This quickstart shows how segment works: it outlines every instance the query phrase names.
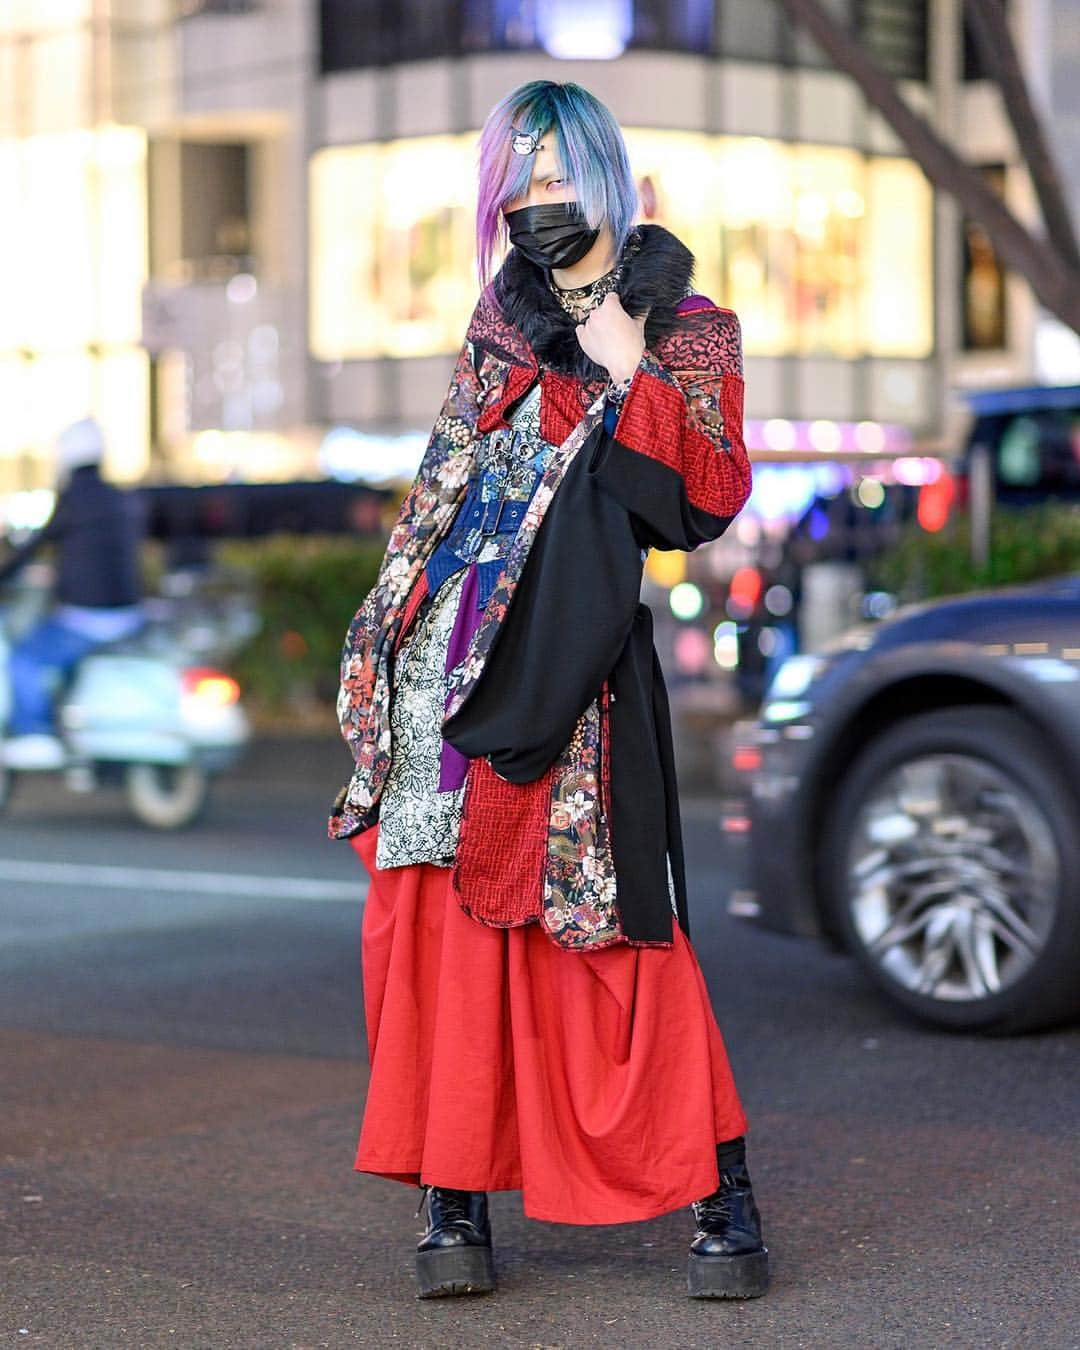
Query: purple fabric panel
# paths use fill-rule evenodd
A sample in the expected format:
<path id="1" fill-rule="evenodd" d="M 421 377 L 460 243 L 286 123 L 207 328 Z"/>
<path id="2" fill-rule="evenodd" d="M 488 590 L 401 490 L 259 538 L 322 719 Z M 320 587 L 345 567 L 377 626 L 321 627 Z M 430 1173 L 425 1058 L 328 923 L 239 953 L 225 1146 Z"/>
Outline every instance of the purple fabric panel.
<path id="1" fill-rule="evenodd" d="M 478 580 L 478 570 L 475 563 L 468 566 L 467 575 L 460 593 L 458 610 L 448 644 L 445 668 L 448 673 L 465 657 L 473 635 L 485 611 L 477 606 Z M 463 785 L 469 763 L 469 759 L 444 740 L 441 746 L 439 792 L 447 792 L 455 790 Z"/>
<path id="2" fill-rule="evenodd" d="M 696 293 L 684 298 L 675 309 L 677 314 L 687 313 L 706 308 L 715 308 L 714 302 L 700 294 Z"/>

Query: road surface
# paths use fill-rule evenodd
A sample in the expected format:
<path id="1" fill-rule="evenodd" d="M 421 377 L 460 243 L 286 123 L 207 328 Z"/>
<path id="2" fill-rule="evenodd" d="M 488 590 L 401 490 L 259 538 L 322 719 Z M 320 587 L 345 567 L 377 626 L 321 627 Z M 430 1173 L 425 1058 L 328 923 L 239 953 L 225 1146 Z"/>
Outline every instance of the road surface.
<path id="1" fill-rule="evenodd" d="M 42 780 L 20 790 L 0 828 L 0 1345 L 64 1347 L 226 1347 L 293 1350 L 360 1346 L 693 1347 L 1070 1347 L 1080 1346 L 1077 1285 L 1079 1033 L 1074 1029 L 1005 1042 L 929 1032 L 890 1013 L 841 956 L 744 927 L 724 916 L 716 802 L 687 804 L 693 932 L 752 1123 L 750 1160 L 774 1258 L 774 1290 L 758 1303 L 692 1303 L 683 1294 L 688 1212 L 637 1225 L 589 1229 L 524 1221 L 517 1194 L 494 1197 L 499 1292 L 491 1298 L 420 1303 L 413 1295 L 416 1190 L 351 1171 L 366 1079 L 358 960 L 363 874 L 348 845 L 323 842 L 324 811 L 349 767 L 337 743 L 282 740 L 262 745 L 225 783 L 204 823 L 181 836 L 151 835 L 128 820 L 118 799 L 71 797 Z"/>

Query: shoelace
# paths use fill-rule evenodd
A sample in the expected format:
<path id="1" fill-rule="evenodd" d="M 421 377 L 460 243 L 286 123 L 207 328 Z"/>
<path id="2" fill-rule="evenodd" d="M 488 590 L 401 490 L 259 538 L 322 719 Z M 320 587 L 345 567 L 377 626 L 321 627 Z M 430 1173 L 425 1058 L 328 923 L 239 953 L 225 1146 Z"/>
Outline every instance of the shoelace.
<path id="1" fill-rule="evenodd" d="M 445 1222 L 449 1223 L 468 1220 L 468 1192 L 444 1188 L 439 1188 L 442 1199 L 442 1205 Z M 416 1213 L 418 1217 L 431 1190 L 436 1189 L 429 1183 L 420 1183 L 421 1197 Z"/>
<path id="2" fill-rule="evenodd" d="M 728 1222 L 733 1221 L 733 1198 L 732 1191 L 736 1186 L 735 1180 L 729 1173 L 721 1171 L 720 1176 L 720 1185 L 716 1192 L 700 1201 L 694 1203 L 692 1207 L 696 1219 L 699 1224 L 707 1221 Z"/>

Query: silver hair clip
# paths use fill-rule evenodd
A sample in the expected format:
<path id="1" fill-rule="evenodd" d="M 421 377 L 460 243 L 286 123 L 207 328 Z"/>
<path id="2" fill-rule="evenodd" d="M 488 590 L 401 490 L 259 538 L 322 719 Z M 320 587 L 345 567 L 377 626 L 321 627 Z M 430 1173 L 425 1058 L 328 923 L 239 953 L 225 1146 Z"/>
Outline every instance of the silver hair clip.
<path id="1" fill-rule="evenodd" d="M 540 133 L 530 133 L 511 127 L 511 143 L 513 152 L 522 155 L 529 155 L 534 153 L 538 148 L 540 137 Z"/>

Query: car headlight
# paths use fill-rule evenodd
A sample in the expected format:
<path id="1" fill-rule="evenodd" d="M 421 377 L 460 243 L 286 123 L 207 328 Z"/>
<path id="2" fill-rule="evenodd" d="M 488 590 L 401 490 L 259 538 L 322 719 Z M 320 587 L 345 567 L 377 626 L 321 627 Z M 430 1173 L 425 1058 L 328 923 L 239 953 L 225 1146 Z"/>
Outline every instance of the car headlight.
<path id="1" fill-rule="evenodd" d="M 762 720 L 767 723 L 788 722 L 803 718 L 810 712 L 811 704 L 804 696 L 827 663 L 826 659 L 817 654 L 799 654 L 787 658 L 779 668 L 766 694 L 761 713 Z"/>
<path id="2" fill-rule="evenodd" d="M 801 698 L 827 663 L 822 656 L 815 654 L 798 654 L 789 657 L 782 663 L 772 681 L 766 695 L 766 704 L 778 700 L 796 700 Z"/>

